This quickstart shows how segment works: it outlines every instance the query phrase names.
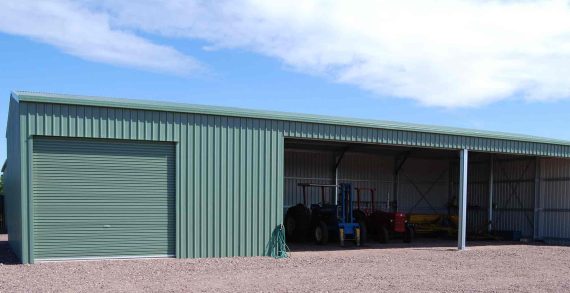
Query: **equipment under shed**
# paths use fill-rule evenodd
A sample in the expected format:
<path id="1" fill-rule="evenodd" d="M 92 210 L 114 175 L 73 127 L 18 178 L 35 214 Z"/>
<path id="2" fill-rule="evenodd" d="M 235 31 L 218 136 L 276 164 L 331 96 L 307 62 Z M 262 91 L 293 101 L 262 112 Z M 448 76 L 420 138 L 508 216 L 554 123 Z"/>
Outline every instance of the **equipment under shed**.
<path id="1" fill-rule="evenodd" d="M 570 142 L 522 135 L 401 123 L 147 101 L 22 92 L 13 92 L 11 96 L 7 131 L 8 155 L 5 176 L 6 221 L 10 245 L 22 262 L 70 259 L 150 257 L 174 257 L 181 258 L 267 255 L 272 233 L 283 224 L 289 208 L 301 204 L 307 208 L 324 209 L 326 203 L 339 212 L 341 205 L 350 214 L 355 209 L 370 214 L 380 212 L 406 216 L 406 225 L 417 233 L 431 231 L 430 220 L 447 221 L 447 233 L 457 238 L 459 250 L 465 248 L 468 239 L 493 232 L 507 234 L 513 239 L 561 242 L 570 241 Z M 367 225 L 347 215 L 346 229 L 361 229 Z M 375 229 L 376 237 L 382 240 L 383 229 Z M 316 226 L 308 223 L 308 238 Z"/>

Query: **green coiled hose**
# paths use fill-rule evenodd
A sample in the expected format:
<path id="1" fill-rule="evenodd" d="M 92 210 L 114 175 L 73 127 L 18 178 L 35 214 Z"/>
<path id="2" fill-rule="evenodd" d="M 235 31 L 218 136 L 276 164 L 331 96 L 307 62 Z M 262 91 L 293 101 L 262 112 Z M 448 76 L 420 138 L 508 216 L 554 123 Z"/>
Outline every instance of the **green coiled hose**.
<path id="1" fill-rule="evenodd" d="M 290 251 L 286 243 L 285 231 L 285 227 L 281 224 L 276 227 L 272 233 L 269 245 L 269 256 L 277 259 L 286 258 L 289 256 Z"/>

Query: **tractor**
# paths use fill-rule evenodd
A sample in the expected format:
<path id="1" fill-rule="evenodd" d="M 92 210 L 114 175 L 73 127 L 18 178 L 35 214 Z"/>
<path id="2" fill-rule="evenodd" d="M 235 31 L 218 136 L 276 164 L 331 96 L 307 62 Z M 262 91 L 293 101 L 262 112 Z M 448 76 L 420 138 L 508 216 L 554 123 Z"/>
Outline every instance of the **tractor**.
<path id="1" fill-rule="evenodd" d="M 415 226 L 408 222 L 406 214 L 399 212 L 386 212 L 376 208 L 374 199 L 376 190 L 373 188 L 356 188 L 357 198 L 357 205 L 354 213 L 356 218 L 359 223 L 365 223 L 365 229 L 368 235 L 373 237 L 381 243 L 386 243 L 395 236 L 401 235 L 402 238 L 405 243 L 409 243 L 413 241 L 415 234 Z M 364 192 L 370 192 L 370 208 L 361 208 L 361 194 Z"/>
<path id="2" fill-rule="evenodd" d="M 326 204 L 326 194 L 327 188 L 336 188 L 337 185 L 308 183 L 298 183 L 298 186 L 302 188 L 303 202 L 289 208 L 286 213 L 285 218 L 285 224 L 287 239 L 291 241 L 303 241 L 312 236 L 314 224 L 312 218 L 312 210 L 326 210 L 331 208 L 331 204 Z M 307 205 L 307 188 L 319 188 L 320 190 L 321 204 L 312 204 L 310 208 Z"/>
<path id="3" fill-rule="evenodd" d="M 340 244 L 343 247 L 345 240 L 351 240 L 355 241 L 356 245 L 360 246 L 363 241 L 361 236 L 362 228 L 354 216 L 353 209 L 353 196 L 352 185 L 347 183 L 342 183 L 339 185 L 340 193 L 340 210 L 337 209 L 338 218 L 338 228 Z"/>
<path id="4" fill-rule="evenodd" d="M 339 191 L 339 199 L 337 205 L 329 199 L 328 203 L 325 199 L 325 188 L 336 188 L 337 185 L 301 183 L 297 184 L 303 188 L 303 204 L 299 204 L 290 208 L 287 212 L 285 219 L 285 225 L 288 237 L 295 240 L 303 240 L 312 234 L 315 243 L 323 245 L 328 243 L 330 238 L 338 239 L 342 247 L 346 240 L 354 240 L 357 246 L 361 245 L 360 228 L 353 215 L 353 210 L 352 203 L 353 199 L 352 186 L 349 184 L 342 184 L 338 185 Z M 309 187 L 317 187 L 321 189 L 321 203 L 317 204 L 311 204 L 310 209 L 306 208 L 307 196 L 306 189 Z"/>
<path id="5" fill-rule="evenodd" d="M 286 213 L 284 223 L 286 234 L 288 240 L 293 242 L 298 241 L 303 241 L 310 235 L 311 217 L 311 210 L 307 206 L 307 188 L 315 185 L 308 183 L 299 183 L 298 186 L 302 187 L 303 202 L 289 208 Z M 324 204 L 325 186 L 321 186 L 321 199 Z"/>

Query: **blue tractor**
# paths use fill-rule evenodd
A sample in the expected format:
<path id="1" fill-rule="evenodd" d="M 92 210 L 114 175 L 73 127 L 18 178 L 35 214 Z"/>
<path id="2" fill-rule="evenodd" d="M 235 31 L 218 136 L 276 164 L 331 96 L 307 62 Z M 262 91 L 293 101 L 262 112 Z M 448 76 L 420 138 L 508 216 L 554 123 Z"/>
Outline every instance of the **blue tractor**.
<path id="1" fill-rule="evenodd" d="M 354 241 L 357 246 L 360 246 L 363 238 L 362 232 L 364 227 L 361 227 L 361 225 L 357 220 L 353 212 L 354 209 L 353 204 L 354 200 L 353 191 L 352 185 L 348 183 L 344 183 L 339 185 L 339 196 L 340 194 L 339 203 L 339 209 L 338 213 L 339 215 L 338 224 L 339 238 L 341 246 L 344 245 L 345 240 Z"/>
<path id="2" fill-rule="evenodd" d="M 329 242 L 329 236 L 337 236 L 341 246 L 344 246 L 345 241 L 354 241 L 358 247 L 361 243 L 361 228 L 359 224 L 356 220 L 353 214 L 353 192 L 352 185 L 347 183 L 338 184 L 339 191 L 337 204 L 315 204 L 311 205 L 311 224 L 315 243 L 323 245 Z"/>
<path id="3" fill-rule="evenodd" d="M 303 189 L 303 202 L 289 208 L 285 217 L 285 227 L 288 239 L 291 241 L 302 241 L 308 238 L 312 238 L 317 244 L 323 245 L 328 243 L 330 239 L 339 240 L 342 247 L 346 240 L 353 241 L 360 247 L 361 239 L 367 238 L 364 234 L 366 230 L 363 222 L 359 223 L 353 213 L 353 190 L 351 184 L 344 183 L 339 185 L 306 183 L 297 184 Z M 317 204 L 312 204 L 307 209 L 307 188 L 320 188 L 321 194 L 321 202 Z M 338 188 L 339 193 L 336 204 L 333 199 L 326 199 L 326 188 Z"/>

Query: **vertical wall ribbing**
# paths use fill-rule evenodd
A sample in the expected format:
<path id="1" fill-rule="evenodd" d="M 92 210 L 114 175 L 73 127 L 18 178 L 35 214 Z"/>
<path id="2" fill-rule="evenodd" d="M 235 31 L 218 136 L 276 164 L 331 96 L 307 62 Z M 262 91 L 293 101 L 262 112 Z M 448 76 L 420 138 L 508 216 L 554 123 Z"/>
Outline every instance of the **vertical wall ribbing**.
<path id="1" fill-rule="evenodd" d="M 282 158 L 278 152 L 283 150 L 283 135 L 272 122 L 255 119 L 152 111 L 35 103 L 21 103 L 22 131 L 20 142 L 25 144 L 35 136 L 47 136 L 136 140 L 147 141 L 168 141 L 177 143 L 178 197 L 177 207 L 178 219 L 178 257 L 210 257 L 262 255 L 272 229 L 281 221 L 282 194 L 281 178 Z M 27 217 L 23 215 L 22 224 L 25 241 L 31 241 L 26 238 Z M 13 235 L 15 246 L 24 248 L 26 254 L 30 252 L 27 246 L 16 243 L 17 235 Z M 22 182 L 27 182 L 27 168 L 21 172 Z M 23 155 L 28 153 L 27 145 L 23 145 L 22 150 L 16 152 Z M 22 194 L 28 194 L 26 185 L 22 183 Z M 24 202 L 21 208 L 28 207 L 26 197 L 21 197 Z M 22 166 L 26 166 L 28 159 L 22 156 Z M 28 211 L 22 211 L 26 216 Z"/>

